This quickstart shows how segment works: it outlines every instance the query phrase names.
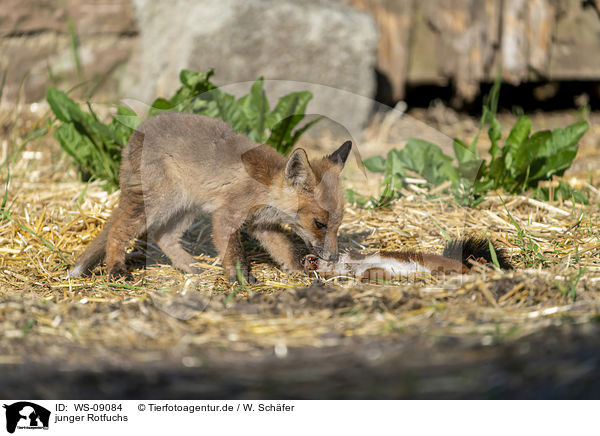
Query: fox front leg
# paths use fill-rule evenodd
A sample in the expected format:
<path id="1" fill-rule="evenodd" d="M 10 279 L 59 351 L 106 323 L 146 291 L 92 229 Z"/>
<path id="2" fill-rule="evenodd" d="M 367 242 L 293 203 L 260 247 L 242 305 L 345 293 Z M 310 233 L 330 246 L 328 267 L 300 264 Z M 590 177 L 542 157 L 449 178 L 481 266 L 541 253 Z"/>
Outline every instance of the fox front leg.
<path id="1" fill-rule="evenodd" d="M 252 284 L 257 283 L 256 279 L 249 271 L 247 259 L 241 242 L 240 231 L 244 218 L 230 210 L 221 208 L 217 210 L 213 213 L 213 240 L 216 248 L 221 258 L 225 276 L 231 282 L 236 282 L 238 279 L 238 265 L 243 278 L 247 283 Z"/>
<path id="2" fill-rule="evenodd" d="M 272 259 L 279 263 L 287 272 L 301 272 L 301 266 L 294 246 L 283 230 L 278 226 L 255 227 L 251 231 L 252 235 L 258 240 L 263 247 L 268 252 Z"/>

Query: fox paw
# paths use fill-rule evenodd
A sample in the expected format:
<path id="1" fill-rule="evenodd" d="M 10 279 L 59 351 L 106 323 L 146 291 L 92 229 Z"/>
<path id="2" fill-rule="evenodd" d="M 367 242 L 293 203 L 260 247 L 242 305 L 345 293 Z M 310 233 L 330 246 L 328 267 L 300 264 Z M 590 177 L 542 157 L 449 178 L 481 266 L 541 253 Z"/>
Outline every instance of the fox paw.
<path id="1" fill-rule="evenodd" d="M 189 274 L 200 274 L 205 271 L 205 269 L 200 267 L 190 266 L 186 266 L 184 267 L 183 267 L 178 268 L 184 272 L 184 273 Z"/>
<path id="2" fill-rule="evenodd" d="M 110 268 L 109 273 L 109 277 L 113 279 L 117 279 L 123 277 L 127 280 L 132 280 L 133 278 L 132 274 L 128 271 L 125 265 L 121 263 L 122 264 L 117 264 Z"/>
<path id="3" fill-rule="evenodd" d="M 246 284 L 253 285 L 258 283 L 258 281 L 250 272 L 242 270 L 241 275 L 242 279 L 245 283 Z M 229 273 L 228 278 L 231 283 L 239 282 L 238 277 L 237 271 L 232 271 L 234 272 Z"/>

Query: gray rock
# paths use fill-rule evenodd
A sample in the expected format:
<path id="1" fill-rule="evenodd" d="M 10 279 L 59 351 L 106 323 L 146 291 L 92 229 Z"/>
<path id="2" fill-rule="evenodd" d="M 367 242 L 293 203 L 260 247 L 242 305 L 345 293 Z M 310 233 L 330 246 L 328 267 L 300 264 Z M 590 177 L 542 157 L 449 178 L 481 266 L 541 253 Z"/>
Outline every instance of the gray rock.
<path id="1" fill-rule="evenodd" d="M 325 115 L 352 131 L 356 131 L 367 118 L 375 91 L 374 69 L 377 43 L 375 23 L 370 16 L 335 1 L 298 0 L 170 0 L 134 0 L 140 34 L 139 58 L 134 68 L 138 72 L 137 85 L 125 96 L 149 102 L 158 95 L 169 96 L 179 85 L 178 72 L 184 68 L 201 71 L 215 68 L 215 84 L 227 85 L 227 91 L 238 95 L 249 91 L 250 82 L 262 75 L 265 79 L 265 87 L 270 101 L 274 104 L 279 96 L 292 91 L 309 89 L 315 95 L 308 107 L 309 112 Z"/>
<path id="2" fill-rule="evenodd" d="M 113 0 L 93 1 L 71 0 L 58 1 L 46 0 L 2 0 L 0 11 L 0 72 L 7 71 L 7 75 L 1 103 L 13 104 L 20 98 L 21 102 L 34 102 L 44 99 L 47 86 L 57 86 L 62 89 L 68 89 L 87 80 L 85 84 L 71 95 L 77 97 L 98 84 L 93 102 L 116 100 L 117 81 L 115 71 L 129 59 L 137 31 L 134 10 L 129 0 Z M 71 20 L 78 42 L 78 55 L 82 70 L 82 76 L 77 74 L 68 25 Z M 26 79 L 22 88 L 20 82 Z"/>

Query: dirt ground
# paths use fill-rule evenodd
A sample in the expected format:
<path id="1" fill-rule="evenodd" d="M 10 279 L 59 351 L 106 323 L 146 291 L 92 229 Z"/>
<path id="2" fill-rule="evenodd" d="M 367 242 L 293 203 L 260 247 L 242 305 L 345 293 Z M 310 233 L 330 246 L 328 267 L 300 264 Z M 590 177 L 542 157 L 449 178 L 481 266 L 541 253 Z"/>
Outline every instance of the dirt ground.
<path id="1" fill-rule="evenodd" d="M 151 242 L 133 244 L 129 259 L 135 280 L 109 282 L 100 268 L 94 278 L 67 280 L 66 269 L 104 224 L 119 195 L 104 193 L 95 182 L 86 187 L 50 135 L 27 146 L 12 165 L 8 199 L 12 219 L 0 222 L 0 392 L 2 398 L 464 398 L 600 398 L 600 244 L 600 210 L 600 114 L 591 113 L 591 130 L 584 136 L 578 158 L 564 178 L 587 193 L 591 203 L 586 206 L 564 202 L 538 203 L 525 196 L 503 196 L 506 208 L 494 193 L 474 210 L 457 206 L 448 195 L 430 198 L 417 186 L 387 209 L 370 210 L 348 205 L 340 234 L 341 247 L 415 249 L 440 253 L 445 243 L 444 234 L 456 237 L 472 234 L 486 235 L 504 249 L 516 270 L 503 272 L 481 267 L 466 275 L 441 277 L 421 276 L 385 285 L 364 284 L 344 277 L 317 284 L 307 275 L 283 273 L 251 244 L 252 269 L 260 284 L 242 287 L 224 282 L 211 242 L 208 221 L 203 217 L 187 234 L 186 243 L 207 270 L 200 275 L 185 275 L 173 269 Z M 406 121 L 414 126 L 414 136 L 422 136 L 418 126 L 448 137 L 473 138 L 478 120 L 434 105 L 431 109 L 410 111 Z M 396 124 L 379 121 L 358 145 L 363 157 L 398 147 L 405 132 L 395 132 Z M 34 127 L 44 109 L 36 107 L 34 113 L 2 114 L 3 159 L 11 152 L 13 133 L 19 139 Z M 347 169 L 346 186 L 365 193 L 377 193 L 381 180 L 352 165 Z M 533 113 L 534 129 L 558 127 L 577 120 L 580 113 Z M 517 221 L 536 249 L 525 248 L 511 217 Z M 313 151 L 331 149 L 335 139 L 326 136 L 312 147 Z M 515 118 L 506 113 L 500 120 L 505 127 Z"/>

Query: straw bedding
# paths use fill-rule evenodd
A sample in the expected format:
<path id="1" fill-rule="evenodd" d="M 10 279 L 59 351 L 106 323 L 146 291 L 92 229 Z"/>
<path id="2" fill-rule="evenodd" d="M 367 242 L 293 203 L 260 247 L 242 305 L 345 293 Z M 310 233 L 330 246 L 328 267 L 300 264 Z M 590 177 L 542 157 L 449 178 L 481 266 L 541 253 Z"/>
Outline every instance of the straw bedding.
<path id="1" fill-rule="evenodd" d="M 497 195 L 491 195 L 473 210 L 455 205 L 450 197 L 427 198 L 421 187 L 409 186 L 403 196 L 388 209 L 366 210 L 348 204 L 340 235 L 340 246 L 378 250 L 416 250 L 441 253 L 446 242 L 444 234 L 456 239 L 470 234 L 485 235 L 505 250 L 516 270 L 505 272 L 479 266 L 469 275 L 440 277 L 422 276 L 386 285 L 362 284 L 353 279 L 339 278 L 313 285 L 311 276 L 283 273 L 251 245 L 252 270 L 260 283 L 255 286 L 237 286 L 224 281 L 210 241 L 210 223 L 203 218 L 186 234 L 186 242 L 206 271 L 194 277 L 173 269 L 151 241 L 132 244 L 129 262 L 140 267 L 133 270 L 134 281 L 109 281 L 100 267 L 92 278 L 67 279 L 65 271 L 87 244 L 98 234 L 118 199 L 118 193 L 107 194 L 95 183 L 81 183 L 50 135 L 27 149 L 12 166 L 8 196 L 11 218 L 0 221 L 0 364 L 63 362 L 65 368 L 98 364 L 99 359 L 115 365 L 158 362 L 168 359 L 188 367 L 201 365 L 203 353 L 213 350 L 241 352 L 248 356 L 273 355 L 284 358 L 292 348 L 318 349 L 383 340 L 454 338 L 465 343 L 489 346 L 516 341 L 546 327 L 595 323 L 600 317 L 600 258 L 598 167 L 568 174 L 590 197 L 590 206 L 537 202 L 525 196 L 502 196 L 506 209 Z M 537 246 L 545 259 L 533 267 L 526 266 L 531 254 L 525 253 L 507 210 Z M 359 169 L 348 169 L 347 187 L 376 190 L 379 182 L 375 177 L 365 182 Z M 597 158 L 598 129 L 591 129 L 581 154 L 588 159 Z M 31 127 L 24 121 L 19 133 Z"/>

